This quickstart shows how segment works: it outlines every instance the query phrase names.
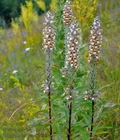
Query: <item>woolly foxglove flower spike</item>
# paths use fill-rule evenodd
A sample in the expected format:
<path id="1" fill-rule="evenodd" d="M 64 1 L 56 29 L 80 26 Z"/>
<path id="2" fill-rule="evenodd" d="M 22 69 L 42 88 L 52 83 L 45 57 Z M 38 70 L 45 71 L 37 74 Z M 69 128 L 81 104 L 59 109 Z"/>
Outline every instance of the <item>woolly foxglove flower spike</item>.
<path id="1" fill-rule="evenodd" d="M 53 25 L 54 19 L 54 17 L 52 13 L 50 12 L 49 11 L 46 15 L 45 20 L 43 32 L 43 45 L 44 49 L 48 49 L 52 50 L 54 48 L 55 44 L 55 28 L 54 30 L 52 23 Z"/>
<path id="2" fill-rule="evenodd" d="M 78 59 L 79 47 L 80 33 L 80 31 L 79 26 L 76 20 L 74 20 L 71 24 L 69 28 L 69 31 L 67 35 L 67 39 L 66 43 L 67 51 L 65 63 L 65 67 L 66 69 L 69 65 L 71 68 L 77 69 L 78 67 L 78 61 L 79 57 Z"/>
<path id="3" fill-rule="evenodd" d="M 96 17 L 94 20 L 93 24 L 91 28 L 89 42 L 89 54 L 88 61 L 90 64 L 93 60 L 94 59 L 96 61 L 98 61 L 100 57 L 100 49 L 102 42 L 102 37 L 101 33 L 100 22 L 99 17 Z"/>
<path id="4" fill-rule="evenodd" d="M 71 3 L 69 0 L 67 0 L 64 6 L 63 11 L 63 19 L 64 25 L 70 25 L 73 19 L 73 13 Z"/>
<path id="5" fill-rule="evenodd" d="M 51 75 L 52 55 L 52 51 L 55 46 L 55 30 L 53 26 L 54 18 L 54 16 L 51 12 L 47 12 L 46 16 L 45 17 L 44 27 L 43 32 L 43 46 L 45 50 L 46 60 L 46 77 L 47 77 L 44 87 L 44 92 L 47 93 L 51 92 L 51 91 L 52 75 Z"/>
<path id="6" fill-rule="evenodd" d="M 49 131 L 50 139 L 53 140 L 53 135 L 52 120 L 52 113 L 51 109 L 52 111 L 51 101 L 52 85 L 52 69 L 51 71 L 52 63 L 52 51 L 55 45 L 55 31 L 53 27 L 53 21 L 54 17 L 52 13 L 50 12 L 49 11 L 46 15 L 45 20 L 43 32 L 43 46 L 45 50 L 46 56 L 46 81 L 44 85 L 44 92 L 48 94 L 48 113 L 49 127 Z"/>

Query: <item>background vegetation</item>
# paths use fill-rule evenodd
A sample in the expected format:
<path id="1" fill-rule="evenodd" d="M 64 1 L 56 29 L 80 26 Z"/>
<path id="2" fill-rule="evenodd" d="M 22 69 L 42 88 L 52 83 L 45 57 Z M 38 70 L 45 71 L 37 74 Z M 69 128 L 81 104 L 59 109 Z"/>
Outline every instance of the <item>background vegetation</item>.
<path id="1" fill-rule="evenodd" d="M 56 48 L 53 55 L 54 59 L 53 69 L 54 79 L 54 87 L 52 99 L 53 101 L 53 124 L 55 139 L 66 140 L 66 111 L 65 106 L 66 100 L 64 97 L 64 90 L 63 85 L 66 85 L 66 81 L 62 76 L 60 70 L 63 66 L 64 54 L 64 29 L 62 21 L 62 11 L 64 0 L 58 1 L 54 0 L 50 1 L 46 0 L 27 1 L 23 0 L 19 1 L 15 0 L 2 0 L 0 3 L 0 26 L 1 24 L 0 33 L 0 123 L 0 140 L 20 140 L 24 139 L 37 140 L 45 140 L 49 139 L 47 113 L 47 95 L 43 93 L 43 84 L 45 79 L 44 74 L 44 67 L 45 63 L 44 58 L 44 52 L 42 49 L 42 33 L 43 15 L 48 10 L 56 11 L 57 39 Z M 90 102 L 83 99 L 84 92 L 87 90 L 87 58 L 88 54 L 87 50 L 87 46 L 89 31 L 94 17 L 99 13 L 102 21 L 103 42 L 101 56 L 101 60 L 98 66 L 97 80 L 99 84 L 100 96 L 96 106 L 95 124 L 94 135 L 94 140 L 119 140 L 120 136 L 120 93 L 120 34 L 119 36 L 120 28 L 120 0 L 73 0 L 73 7 L 74 13 L 79 21 L 81 26 L 83 41 L 83 49 L 80 50 L 80 69 L 77 74 L 76 87 L 76 91 L 74 97 L 73 125 L 72 129 L 73 133 L 73 139 L 78 140 L 89 140 L 88 126 L 90 126 Z"/>

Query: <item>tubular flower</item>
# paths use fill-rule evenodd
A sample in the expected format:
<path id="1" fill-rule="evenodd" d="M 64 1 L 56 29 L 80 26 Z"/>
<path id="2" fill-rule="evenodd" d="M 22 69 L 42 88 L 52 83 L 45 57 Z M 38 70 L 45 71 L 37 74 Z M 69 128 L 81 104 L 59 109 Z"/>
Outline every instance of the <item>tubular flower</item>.
<path id="1" fill-rule="evenodd" d="M 88 61 L 90 64 L 93 60 L 94 59 L 96 61 L 98 61 L 100 57 L 100 49 L 102 42 L 102 37 L 101 33 L 100 22 L 99 17 L 96 17 L 94 20 L 93 24 L 91 28 L 90 34 L 89 47 L 89 54 Z"/>
<path id="2" fill-rule="evenodd" d="M 70 25 L 72 21 L 73 17 L 73 13 L 71 5 L 71 2 L 67 0 L 64 6 L 63 11 L 63 21 L 65 25 Z"/>
<path id="3" fill-rule="evenodd" d="M 76 20 L 74 20 L 71 24 L 69 28 L 69 31 L 67 35 L 67 39 L 66 43 L 67 51 L 65 63 L 65 68 L 69 67 L 67 66 L 69 65 L 73 68 L 75 69 L 78 68 L 78 59 L 79 45 L 79 41 L 80 31 L 79 26 Z"/>
<path id="4" fill-rule="evenodd" d="M 44 49 L 48 49 L 52 50 L 54 48 L 55 44 L 55 31 L 52 24 L 53 24 L 53 21 L 54 17 L 52 13 L 50 12 L 49 11 L 46 15 L 45 20 L 43 32 L 43 45 Z"/>

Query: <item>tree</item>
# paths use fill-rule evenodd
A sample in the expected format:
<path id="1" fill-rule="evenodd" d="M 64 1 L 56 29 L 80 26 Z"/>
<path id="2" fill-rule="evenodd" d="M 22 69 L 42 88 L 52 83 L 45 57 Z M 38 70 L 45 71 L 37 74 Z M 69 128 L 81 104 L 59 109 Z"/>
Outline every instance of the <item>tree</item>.
<path id="1" fill-rule="evenodd" d="M 15 18 L 19 16 L 20 15 L 20 11 L 21 11 L 20 5 L 25 3 L 25 0 L 3 0 L 1 1 L 0 2 L 0 15 L 1 19 L 5 20 L 5 21 L 9 26 L 13 17 L 14 18 Z"/>
<path id="2" fill-rule="evenodd" d="M 5 20 L 5 23 L 9 26 L 11 22 L 11 20 L 17 17 L 19 17 L 19 16 L 21 13 L 21 5 L 24 4 L 25 6 L 25 2 L 29 0 L 4 0 L 0 1 L 0 24 L 3 24 Z M 37 1 L 33 0 L 32 0 L 33 6 L 36 12 L 40 15 L 46 11 L 48 11 L 50 7 L 51 0 L 46 0 L 44 1 L 45 5 L 45 11 L 40 8 L 37 3 Z"/>

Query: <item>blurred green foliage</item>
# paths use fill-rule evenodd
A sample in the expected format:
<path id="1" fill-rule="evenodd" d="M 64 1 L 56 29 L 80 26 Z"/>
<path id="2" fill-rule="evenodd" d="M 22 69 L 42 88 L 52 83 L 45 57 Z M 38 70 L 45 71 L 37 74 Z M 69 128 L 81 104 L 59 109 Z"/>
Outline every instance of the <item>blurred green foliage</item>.
<path id="1" fill-rule="evenodd" d="M 21 4 L 25 4 L 25 0 L 18 1 L 14 0 L 8 0 L 10 1 L 6 0 L 2 0 L 1 2 L 0 0 L 0 11 L 1 23 L 3 19 L 4 20 L 6 20 L 4 21 L 8 24 L 10 24 L 12 18 L 18 17 L 20 14 L 20 8 Z"/>
<path id="2" fill-rule="evenodd" d="M 38 140 L 49 139 L 47 113 L 48 108 L 47 105 L 47 96 L 43 92 L 42 85 L 45 79 L 44 66 L 45 68 L 44 54 L 42 47 L 42 33 L 43 16 L 38 16 L 37 12 L 33 9 L 37 3 L 37 10 L 41 9 L 41 12 L 47 11 L 50 8 L 55 11 L 57 36 L 56 48 L 53 54 L 54 64 L 53 62 L 54 88 L 52 97 L 53 113 L 53 120 L 54 134 L 56 139 L 66 139 L 66 117 L 67 113 L 66 106 L 66 101 L 64 97 L 64 86 L 67 86 L 68 79 L 63 78 L 60 71 L 64 64 L 64 29 L 62 18 L 62 11 L 64 0 L 58 1 L 53 0 L 51 1 L 45 1 L 39 0 L 34 3 L 34 1 L 27 2 L 20 8 L 18 3 L 16 1 L 12 1 L 12 6 L 11 1 L 5 0 L 0 1 L 0 15 L 2 20 L 4 14 L 8 16 L 13 18 L 19 15 L 19 11 L 21 8 L 21 14 L 18 19 L 11 20 L 11 28 L 0 28 L 0 121 L 0 140 L 11 140 L 23 139 Z M 88 140 L 89 138 L 88 128 L 90 124 L 90 102 L 86 101 L 82 98 L 84 90 L 87 90 L 87 46 L 89 29 L 93 19 L 96 16 L 98 4 L 100 7 L 99 11 L 102 23 L 103 35 L 103 42 L 101 56 L 101 61 L 98 67 L 98 73 L 99 87 L 101 95 L 96 105 L 94 140 L 102 139 L 111 140 L 119 140 L 120 134 L 120 118 L 119 120 L 120 105 L 120 38 L 119 34 L 120 30 L 120 18 L 119 20 L 120 12 L 120 0 L 93 0 L 95 1 L 87 0 L 73 0 L 73 7 L 74 13 L 79 21 L 83 32 L 83 49 L 80 50 L 80 69 L 77 73 L 77 78 L 75 83 L 77 92 L 74 96 L 73 125 L 72 129 L 73 133 L 73 139 L 78 140 Z M 6 7 L 10 7 L 10 9 L 4 9 L 3 2 Z M 18 13 L 15 13 L 17 9 Z"/>
<path id="3" fill-rule="evenodd" d="M 0 26 L 6 27 L 4 26 L 10 26 L 12 19 L 18 18 L 21 14 L 22 10 L 21 12 L 21 5 L 27 5 L 27 2 L 31 1 L 35 11 L 40 15 L 46 11 L 47 11 L 51 8 L 50 7 L 51 0 L 39 0 L 41 1 L 37 0 L 4 0 L 0 1 Z M 43 3 L 45 6 L 44 10 L 42 7 L 41 7 L 40 8 L 38 3 L 40 3 L 41 6 L 42 6 Z"/>

